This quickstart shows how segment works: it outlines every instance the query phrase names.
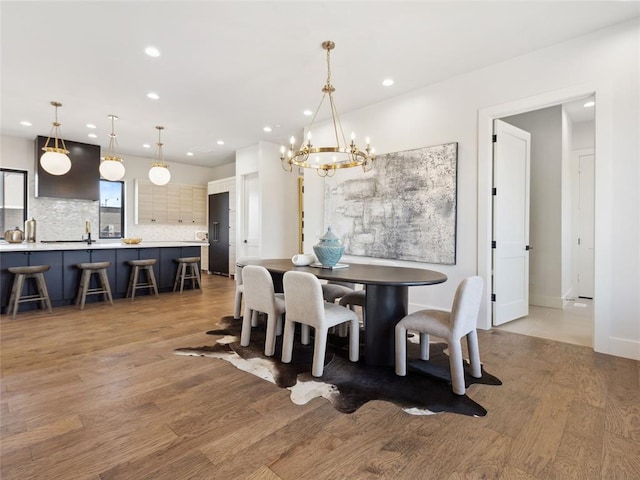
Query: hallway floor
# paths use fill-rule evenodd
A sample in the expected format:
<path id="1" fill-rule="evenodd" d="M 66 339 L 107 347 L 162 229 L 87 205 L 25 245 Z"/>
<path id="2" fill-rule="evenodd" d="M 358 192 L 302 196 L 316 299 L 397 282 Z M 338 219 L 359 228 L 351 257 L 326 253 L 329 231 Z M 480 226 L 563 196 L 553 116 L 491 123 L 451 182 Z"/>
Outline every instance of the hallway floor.
<path id="1" fill-rule="evenodd" d="M 506 331 L 578 345 L 593 347 L 593 300 L 580 298 L 570 302 L 564 310 L 530 305 L 528 316 L 505 324 L 495 328 Z"/>

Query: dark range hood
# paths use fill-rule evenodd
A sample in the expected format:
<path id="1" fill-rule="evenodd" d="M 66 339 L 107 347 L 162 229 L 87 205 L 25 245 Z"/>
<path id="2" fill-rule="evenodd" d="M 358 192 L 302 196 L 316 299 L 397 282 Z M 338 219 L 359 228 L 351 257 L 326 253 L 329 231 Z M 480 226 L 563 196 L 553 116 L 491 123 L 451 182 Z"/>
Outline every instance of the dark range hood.
<path id="1" fill-rule="evenodd" d="M 49 197 L 71 199 L 78 199 L 99 201 L 99 186 L 100 176 L 99 171 L 101 150 L 99 146 L 64 140 L 71 163 L 71 169 L 67 174 L 58 176 L 49 174 L 41 167 L 39 159 L 43 153 L 42 149 L 46 143 L 48 137 L 38 136 L 35 141 L 35 197 Z"/>

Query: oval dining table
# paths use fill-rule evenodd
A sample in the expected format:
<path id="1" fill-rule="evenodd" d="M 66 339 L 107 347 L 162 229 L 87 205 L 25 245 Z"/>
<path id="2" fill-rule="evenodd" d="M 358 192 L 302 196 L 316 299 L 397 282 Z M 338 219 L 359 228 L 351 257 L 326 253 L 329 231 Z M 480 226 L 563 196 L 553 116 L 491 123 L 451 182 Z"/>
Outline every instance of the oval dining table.
<path id="1" fill-rule="evenodd" d="M 366 292 L 366 320 L 364 346 L 364 363 L 372 366 L 393 366 L 395 361 L 394 331 L 396 323 L 408 313 L 408 287 L 444 283 L 448 277 L 440 272 L 432 270 L 395 266 L 351 263 L 345 268 L 333 269 L 309 266 L 295 266 L 290 259 L 252 259 L 236 263 L 241 267 L 248 265 L 257 265 L 265 267 L 271 274 L 276 292 L 282 292 L 282 276 L 288 271 L 301 271 L 311 273 L 321 279 L 364 284 Z"/>

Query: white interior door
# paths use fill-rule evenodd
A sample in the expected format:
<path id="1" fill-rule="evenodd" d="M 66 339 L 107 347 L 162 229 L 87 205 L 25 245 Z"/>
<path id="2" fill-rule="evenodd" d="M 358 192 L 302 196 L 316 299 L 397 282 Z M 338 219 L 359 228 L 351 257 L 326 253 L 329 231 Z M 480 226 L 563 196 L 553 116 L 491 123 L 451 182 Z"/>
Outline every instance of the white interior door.
<path id="1" fill-rule="evenodd" d="M 499 325 L 528 315 L 529 297 L 529 222 L 530 196 L 530 134 L 500 120 L 494 120 L 494 159 L 493 172 L 494 176 L 493 215 L 493 297 L 493 325 Z"/>
<path id="2" fill-rule="evenodd" d="M 261 225 L 259 182 L 259 178 L 257 173 L 243 176 L 243 192 L 241 246 L 243 252 L 241 256 L 250 257 L 260 257 Z"/>
<path id="3" fill-rule="evenodd" d="M 578 297 L 593 298 L 594 294 L 594 211 L 595 207 L 594 200 L 594 157 L 593 153 L 585 153 L 581 152 L 578 154 L 579 170 L 578 227 Z"/>

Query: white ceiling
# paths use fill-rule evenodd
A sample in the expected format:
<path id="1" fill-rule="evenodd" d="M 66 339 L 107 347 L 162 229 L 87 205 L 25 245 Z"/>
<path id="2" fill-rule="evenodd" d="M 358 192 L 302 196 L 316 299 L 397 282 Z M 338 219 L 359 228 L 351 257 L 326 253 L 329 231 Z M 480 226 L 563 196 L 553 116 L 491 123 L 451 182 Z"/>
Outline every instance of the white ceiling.
<path id="1" fill-rule="evenodd" d="M 595 1 L 429 2 L 344 2 L 212 1 L 30 2 L 5 0 L 0 3 L 1 39 L 1 134 L 31 138 L 49 134 L 54 112 L 49 101 L 60 101 L 59 118 L 64 139 L 108 146 L 109 114 L 120 116 L 116 124 L 120 153 L 126 155 L 152 158 L 157 137 L 156 125 L 162 125 L 165 160 L 211 167 L 235 161 L 234 151 L 262 140 L 283 143 L 310 121 L 301 111 L 317 107 L 326 77 L 325 53 L 320 46 L 325 39 L 337 42 L 331 55 L 332 75 L 338 112 L 347 112 L 476 69 L 536 50 L 640 15 L 640 2 Z M 159 59 L 146 56 L 143 49 L 152 44 L 162 51 Z M 88 137 L 87 123 L 97 124 L 95 141 Z M 385 77 L 393 77 L 395 85 L 387 89 L 380 84 Z M 152 90 L 161 97 L 155 101 L 145 97 Z M 24 119 L 32 123 L 31 128 L 19 125 Z M 267 124 L 274 128 L 270 134 L 262 130 Z M 142 148 L 143 143 L 152 144 L 151 150 Z"/>

